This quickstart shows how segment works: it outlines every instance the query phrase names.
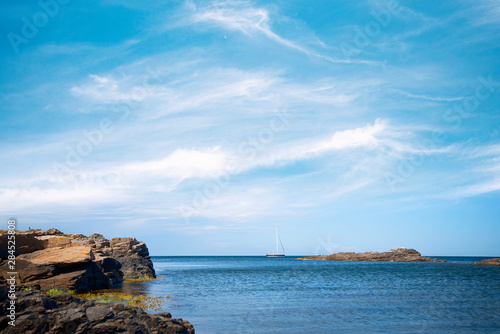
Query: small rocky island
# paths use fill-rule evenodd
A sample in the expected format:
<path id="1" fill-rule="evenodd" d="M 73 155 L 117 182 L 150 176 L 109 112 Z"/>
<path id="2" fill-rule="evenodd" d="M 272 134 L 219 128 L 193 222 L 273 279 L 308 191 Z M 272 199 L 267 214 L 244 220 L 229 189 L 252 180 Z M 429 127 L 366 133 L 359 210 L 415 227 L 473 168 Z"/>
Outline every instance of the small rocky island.
<path id="1" fill-rule="evenodd" d="M 8 231 L 0 230 L 0 322 L 0 333 L 172 333 L 194 334 L 194 328 L 189 322 L 171 317 L 170 313 L 149 314 L 139 307 L 116 304 L 101 304 L 75 297 L 71 293 L 120 287 L 125 280 L 147 280 L 157 278 L 146 244 L 133 238 L 115 238 L 108 240 L 98 233 L 87 237 L 81 234 L 65 234 L 55 229 L 44 231 L 36 229 L 15 232 L 16 249 L 15 270 L 16 291 L 16 327 L 9 325 L 10 320 L 7 308 L 10 304 L 8 280 L 12 277 L 8 265 L 8 253 L 4 245 L 8 244 Z M 54 290 L 67 293 L 47 295 Z"/>
<path id="2" fill-rule="evenodd" d="M 402 247 L 389 250 L 388 252 L 367 252 L 363 253 L 347 252 L 342 252 L 329 255 L 325 255 L 311 256 L 299 258 L 301 260 L 315 260 L 338 261 L 373 261 L 396 262 L 450 262 L 448 261 L 422 256 L 419 252 L 414 249 L 409 249 Z"/>
<path id="3" fill-rule="evenodd" d="M 493 258 L 491 259 L 485 259 L 479 262 L 476 262 L 472 264 L 474 265 L 487 265 L 500 266 L 500 258 Z"/>

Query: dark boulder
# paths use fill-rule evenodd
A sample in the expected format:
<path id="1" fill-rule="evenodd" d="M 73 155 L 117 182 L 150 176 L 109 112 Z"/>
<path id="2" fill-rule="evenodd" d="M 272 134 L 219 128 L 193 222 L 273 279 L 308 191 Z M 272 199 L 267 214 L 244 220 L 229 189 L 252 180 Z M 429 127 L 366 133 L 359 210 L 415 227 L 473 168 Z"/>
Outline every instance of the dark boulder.
<path id="1" fill-rule="evenodd" d="M 150 258 L 148 249 L 145 243 L 134 238 L 113 238 L 110 243 L 110 247 L 104 247 L 102 251 L 108 252 L 110 256 L 116 259 L 122 265 L 121 269 L 124 274 L 124 278 L 129 279 L 134 279 L 147 277 L 152 278 L 156 278 L 156 274 L 152 262 Z"/>
<path id="2" fill-rule="evenodd" d="M 173 319 L 169 313 L 148 314 L 140 308 L 125 306 L 121 304 L 98 304 L 66 294 L 55 295 L 51 297 L 39 292 L 21 291 L 17 293 L 16 308 L 16 318 L 15 327 L 9 325 L 6 310 L 10 300 L 6 298 L 0 298 L 0 333 L 25 333 L 29 334 L 48 333 L 70 333 L 81 334 L 86 333 L 90 334 L 107 333 L 151 333 L 182 334 L 195 334 L 194 328 L 190 323 L 181 319 Z M 0 286 L 0 296 L 2 290 Z"/>

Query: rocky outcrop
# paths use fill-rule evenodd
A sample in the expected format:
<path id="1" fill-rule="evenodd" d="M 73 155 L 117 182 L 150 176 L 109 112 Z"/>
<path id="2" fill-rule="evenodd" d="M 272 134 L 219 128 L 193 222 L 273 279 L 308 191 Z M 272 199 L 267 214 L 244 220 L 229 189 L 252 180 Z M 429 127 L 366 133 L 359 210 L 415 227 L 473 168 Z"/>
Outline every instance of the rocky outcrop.
<path id="1" fill-rule="evenodd" d="M 16 233 L 16 255 L 19 255 L 29 253 L 46 248 L 45 246 L 45 242 L 35 237 L 35 234 L 31 233 Z M 0 245 L 7 245 L 8 243 L 8 233 L 4 230 L 0 230 Z M 0 259 L 7 259 L 8 256 L 7 247 L 5 246 L 0 248 Z"/>
<path id="2" fill-rule="evenodd" d="M 329 255 L 324 255 L 304 257 L 298 259 L 307 260 L 317 260 L 340 261 L 374 261 L 397 262 L 448 262 L 448 261 L 422 256 L 419 252 L 414 249 L 408 249 L 403 247 L 392 249 L 387 252 L 368 252 L 362 253 L 346 252 L 342 252 Z"/>
<path id="3" fill-rule="evenodd" d="M 26 231 L 16 231 L 16 268 L 19 287 L 30 287 L 46 289 L 54 288 L 81 291 L 116 287 L 121 285 L 124 278 L 156 278 L 155 272 L 146 244 L 133 238 L 116 238 L 108 240 L 98 233 L 87 237 L 81 234 L 65 234 L 55 229 L 44 231 L 36 229 Z M 7 267 L 7 253 L 0 253 L 0 282 L 6 277 L 6 273 L 10 271 Z M 7 238 L 7 231 L 0 231 L 0 241 Z"/>
<path id="4" fill-rule="evenodd" d="M 9 319 L 6 312 L 10 299 L 7 298 L 5 290 L 0 288 L 0 333 L 25 333 L 29 334 L 42 333 L 70 333 L 81 334 L 86 333 L 90 334 L 105 333 L 142 333 L 195 334 L 194 328 L 189 322 L 171 317 L 170 313 L 148 314 L 140 308 L 127 306 L 120 304 L 97 304 L 93 302 L 77 298 L 69 294 L 56 295 L 51 297 L 39 292 L 21 291 L 17 293 L 16 308 L 16 318 L 15 327 L 8 325 Z"/>
<path id="5" fill-rule="evenodd" d="M 64 234 L 56 229 L 51 229 L 46 231 L 38 230 L 31 230 L 27 233 L 33 233 L 37 239 L 44 242 L 44 248 L 55 247 L 90 246 L 94 252 L 100 252 L 105 256 L 109 256 L 120 262 L 122 271 L 125 279 L 131 278 L 131 279 L 147 277 L 156 278 L 153 264 L 150 258 L 148 249 L 145 243 L 134 238 L 114 238 L 109 240 L 100 234 L 93 234 L 88 237 L 81 234 Z"/>
<path id="6" fill-rule="evenodd" d="M 150 258 L 148 249 L 145 243 L 134 238 L 115 238 L 108 240 L 99 234 L 94 234 L 88 237 L 79 235 L 79 239 L 72 242 L 75 244 L 85 244 L 89 242 L 91 243 L 93 248 L 100 251 L 104 254 L 111 257 L 120 262 L 122 271 L 125 279 L 134 279 L 147 277 L 151 278 L 155 278 L 156 276 L 153 264 Z"/>
<path id="7" fill-rule="evenodd" d="M 60 247 L 53 247 L 18 256 L 16 262 L 17 281 L 20 287 L 42 289 L 49 289 L 53 288 L 78 291 L 83 290 L 90 290 L 116 287 L 121 286 L 123 279 L 123 274 L 120 270 L 120 263 L 112 258 L 98 253 L 94 254 L 91 247 L 79 246 L 66 248 Z M 0 275 L 6 277 L 9 271 L 6 265 L 0 265 Z"/>
<path id="8" fill-rule="evenodd" d="M 109 247 L 103 249 L 104 252 L 108 251 L 109 255 L 121 263 L 121 270 L 122 270 L 126 279 L 134 279 L 148 277 L 155 278 L 156 276 L 153 264 L 150 258 L 148 249 L 145 243 L 134 238 L 113 238 L 110 243 Z"/>
<path id="9" fill-rule="evenodd" d="M 500 258 L 493 258 L 491 259 L 485 259 L 479 262 L 472 263 L 474 264 L 472 265 L 496 265 L 500 266 Z"/>

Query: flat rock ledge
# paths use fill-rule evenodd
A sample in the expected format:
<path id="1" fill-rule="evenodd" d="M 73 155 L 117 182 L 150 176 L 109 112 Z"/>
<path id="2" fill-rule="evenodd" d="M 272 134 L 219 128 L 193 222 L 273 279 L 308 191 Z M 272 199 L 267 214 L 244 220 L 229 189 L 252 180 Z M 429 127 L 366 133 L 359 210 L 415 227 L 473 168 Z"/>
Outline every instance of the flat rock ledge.
<path id="1" fill-rule="evenodd" d="M 115 238 L 108 240 L 98 233 L 87 237 L 81 234 L 65 234 L 55 229 L 44 231 L 37 229 L 32 229 L 27 231 L 16 231 L 16 283 L 19 288 L 31 288 L 44 290 L 53 288 L 57 289 L 81 291 L 120 287 L 124 279 L 157 278 L 146 244 L 133 238 Z M 8 255 L 5 247 L 0 252 L 0 284 L 4 283 L 8 275 L 7 261 Z M 0 229 L 0 244 L 7 245 L 8 232 Z"/>
<path id="2" fill-rule="evenodd" d="M 367 252 L 363 253 L 343 252 L 327 255 L 310 256 L 299 258 L 301 260 L 315 260 L 338 261 L 372 261 L 395 262 L 450 262 L 448 261 L 422 256 L 419 252 L 414 249 L 409 249 L 402 247 L 393 249 L 387 252 Z"/>
<path id="3" fill-rule="evenodd" d="M 194 334 L 195 330 L 190 323 L 181 319 L 172 318 L 170 313 L 148 314 L 140 308 L 127 306 L 120 304 L 97 304 L 93 302 L 77 298 L 69 294 L 61 294 L 53 296 L 49 296 L 40 292 L 30 291 L 21 291 L 17 293 L 16 314 L 15 326 L 10 326 L 6 311 L 10 301 L 7 297 L 6 288 L 0 286 L 0 333 L 25 333 L 29 334 L 48 333 L 73 333 L 77 334 L 118 333 L 139 333 Z"/>
<path id="4" fill-rule="evenodd" d="M 485 259 L 479 262 L 476 262 L 472 264 L 474 265 L 485 265 L 500 266 L 500 258 L 494 258 L 492 259 Z"/>

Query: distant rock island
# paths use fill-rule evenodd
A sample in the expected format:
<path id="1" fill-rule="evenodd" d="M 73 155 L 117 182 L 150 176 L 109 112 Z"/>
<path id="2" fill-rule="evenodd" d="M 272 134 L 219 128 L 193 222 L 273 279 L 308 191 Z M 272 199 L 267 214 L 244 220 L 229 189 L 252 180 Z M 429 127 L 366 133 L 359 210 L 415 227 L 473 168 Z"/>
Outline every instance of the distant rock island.
<path id="1" fill-rule="evenodd" d="M 299 258 L 301 260 L 315 260 L 338 261 L 374 261 L 397 262 L 450 262 L 448 261 L 422 256 L 419 252 L 414 249 L 409 249 L 402 247 L 389 250 L 388 252 L 367 252 L 363 253 L 347 252 L 343 252 L 327 255 L 310 256 Z"/>
<path id="2" fill-rule="evenodd" d="M 65 234 L 56 229 L 51 229 L 44 231 L 37 229 L 33 229 L 26 231 L 16 231 L 16 267 L 18 288 L 50 289 L 55 287 L 59 289 L 81 291 L 120 287 L 124 279 L 155 278 L 156 274 L 146 244 L 133 238 L 115 238 L 108 240 L 98 233 L 87 237 L 81 234 Z M 7 277 L 7 251 L 4 247 L 0 252 L 0 284 L 4 284 Z M 0 229 L 0 244 L 7 245 L 7 231 Z"/>
<path id="3" fill-rule="evenodd" d="M 479 262 L 476 262 L 472 264 L 474 265 L 496 265 L 500 266 L 500 258 L 494 258 L 492 259 L 485 259 Z"/>

